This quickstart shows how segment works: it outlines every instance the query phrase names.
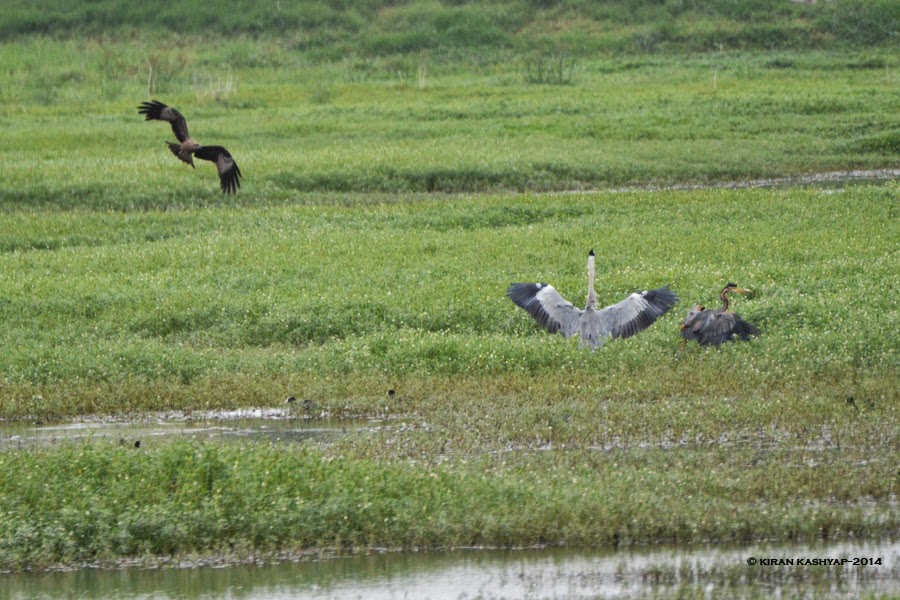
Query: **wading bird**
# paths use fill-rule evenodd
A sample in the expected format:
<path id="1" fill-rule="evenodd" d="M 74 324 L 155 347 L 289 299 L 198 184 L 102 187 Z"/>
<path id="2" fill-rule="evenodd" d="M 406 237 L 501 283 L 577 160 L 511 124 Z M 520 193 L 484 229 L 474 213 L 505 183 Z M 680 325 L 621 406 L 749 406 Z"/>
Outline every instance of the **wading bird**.
<path id="1" fill-rule="evenodd" d="M 756 336 L 760 333 L 754 326 L 729 309 L 729 301 L 726 294 L 731 293 L 750 294 L 750 290 L 737 287 L 735 283 L 728 283 L 719 294 L 724 305 L 719 309 L 707 310 L 701 305 L 694 306 L 688 313 L 681 327 L 681 335 L 684 339 L 682 349 L 687 341 L 696 339 L 702 345 L 710 344 L 717 346 L 727 341 L 732 341 L 736 338 L 743 340 L 748 340 L 750 336 Z"/>
<path id="2" fill-rule="evenodd" d="M 166 142 L 171 152 L 182 161 L 194 167 L 193 156 L 215 163 L 218 173 L 223 193 L 235 193 L 240 186 L 241 171 L 229 152 L 223 146 L 208 146 L 202 145 L 190 137 L 184 116 L 177 110 L 155 100 L 150 102 L 143 102 L 138 108 L 139 114 L 145 115 L 145 120 L 159 120 L 169 122 L 174 134 L 179 143 Z"/>
<path id="3" fill-rule="evenodd" d="M 592 349 L 603 346 L 607 338 L 628 338 L 647 328 L 675 305 L 677 297 L 668 286 L 631 295 L 621 302 L 598 310 L 596 306 L 597 298 L 594 288 L 595 274 L 595 255 L 592 249 L 588 256 L 588 276 L 589 282 L 586 306 L 584 310 L 579 309 L 565 299 L 548 283 L 513 283 L 508 289 L 506 295 L 517 305 L 525 310 L 543 327 L 552 334 L 558 332 L 567 338 L 580 333 L 582 347 L 586 344 Z"/>

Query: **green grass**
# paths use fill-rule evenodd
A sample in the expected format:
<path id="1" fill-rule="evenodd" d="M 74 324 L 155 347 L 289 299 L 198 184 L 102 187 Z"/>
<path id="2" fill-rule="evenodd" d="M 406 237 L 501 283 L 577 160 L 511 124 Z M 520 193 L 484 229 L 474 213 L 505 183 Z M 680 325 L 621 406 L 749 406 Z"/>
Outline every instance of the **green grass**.
<path id="1" fill-rule="evenodd" d="M 276 35 L 284 38 L 293 50 L 319 58 L 333 59 L 354 51 L 378 56 L 420 52 L 465 54 L 470 52 L 551 47 L 581 54 L 616 51 L 641 52 L 669 52 L 676 50 L 831 47 L 852 44 L 890 44 L 897 34 L 898 8 L 889 0 L 833 0 L 813 6 L 792 4 L 775 0 L 712 1 L 708 0 L 615 0 L 601 3 L 579 0 L 557 2 L 522 0 L 495 0 L 488 2 L 417 0 L 340 3 L 310 2 L 288 4 L 270 0 L 237 5 L 219 0 L 174 5 L 157 0 L 136 4 L 99 0 L 74 7 L 59 0 L 41 0 L 8 9 L 0 29 L 0 39 L 16 39 L 34 35 L 71 36 L 130 36 L 147 31 L 196 35 Z"/>
<path id="2" fill-rule="evenodd" d="M 101 444 L 6 452 L 0 472 L 0 565 L 13 569 L 178 554 L 271 554 L 281 550 L 556 544 L 581 545 L 896 536 L 897 364 L 895 287 L 897 187 L 831 189 L 737 190 L 446 197 L 348 197 L 314 205 L 196 208 L 165 212 L 11 212 L 2 222 L 0 367 L 4 416 L 43 419 L 87 412 L 136 414 L 146 410 L 215 408 L 278 404 L 288 393 L 312 399 L 315 414 L 395 416 L 377 431 L 300 447 L 146 442 L 141 450 Z M 614 302 L 631 291 L 671 282 L 682 303 L 646 332 L 592 353 L 539 329 L 502 295 L 510 281 L 547 280 L 578 303 L 585 290 L 585 247 L 598 252 L 600 302 Z M 758 340 L 716 349 L 691 345 L 679 352 L 678 320 L 693 302 L 712 304 L 724 280 L 735 280 L 757 292 L 738 301 L 737 310 L 764 332 Z M 399 389 L 401 403 L 386 398 L 387 387 Z"/>
<path id="3" fill-rule="evenodd" d="M 593 385 L 595 393 L 687 397 L 698 384 L 705 395 L 801 395 L 813 390 L 838 397 L 861 388 L 879 398 L 892 388 L 897 359 L 894 267 L 897 257 L 896 186 L 850 188 L 842 191 L 794 190 L 612 193 L 405 198 L 402 202 L 347 198 L 347 205 L 196 209 L 164 213 L 11 213 L 0 226 L 0 316 L 7 325 L 0 334 L 5 416 L 37 416 L 273 402 L 298 385 L 337 407 L 360 394 L 358 410 L 367 412 L 365 400 L 380 397 L 393 380 L 417 381 L 465 375 L 517 382 L 540 376 Z M 592 247 L 598 255 L 600 302 L 612 303 L 637 290 L 671 284 L 682 299 L 680 306 L 648 332 L 591 355 L 558 336 L 545 335 L 503 295 L 512 281 L 548 281 L 579 304 L 586 290 L 585 254 Z M 711 352 L 698 348 L 676 353 L 678 321 L 693 303 L 715 304 L 716 292 L 729 279 L 756 290 L 755 298 L 738 300 L 737 309 L 765 333 L 753 344 Z"/>
<path id="4" fill-rule="evenodd" d="M 109 563 L 124 557 L 222 553 L 239 556 L 297 549 L 345 550 L 387 546 L 409 548 L 567 544 L 573 546 L 669 542 L 684 543 L 783 539 L 808 540 L 851 535 L 862 539 L 898 531 L 897 514 L 887 504 L 895 486 L 890 463 L 862 469 L 852 463 L 866 453 L 854 448 L 828 452 L 750 449 L 738 452 L 726 446 L 673 449 L 647 448 L 604 452 L 570 450 L 526 454 L 513 452 L 499 458 L 481 457 L 444 464 L 407 462 L 381 449 L 378 460 L 329 455 L 292 446 L 176 443 L 142 451 L 119 446 L 71 446 L 7 453 L 0 457 L 0 501 L 0 562 L 5 568 L 46 567 L 54 564 Z"/>
<path id="5" fill-rule="evenodd" d="M 257 205 L 323 201 L 310 193 L 371 193 L 565 190 L 641 184 L 703 183 L 862 168 L 895 167 L 900 108 L 896 87 L 896 55 L 886 52 L 722 54 L 578 60 L 568 85 L 532 85 L 526 81 L 536 75 L 526 56 L 477 65 L 406 57 L 313 64 L 269 40 L 193 41 L 173 48 L 152 38 L 133 42 L 75 42 L 38 40 L 0 45 L 0 61 L 11 77 L 0 93 L 6 142 L 0 152 L 6 184 L 0 192 L 0 210 L 64 209 L 137 210 L 225 204 Z M 173 137 L 166 124 L 143 122 L 136 104 L 152 95 L 178 107 L 186 114 L 192 133 L 202 141 L 224 145 L 234 154 L 246 178 L 238 199 L 222 198 L 213 169 L 207 162 L 194 171 L 174 161 L 162 142 Z M 153 92 L 148 94 L 149 62 L 155 62 Z M 419 64 L 426 66 L 424 90 L 418 87 Z"/>

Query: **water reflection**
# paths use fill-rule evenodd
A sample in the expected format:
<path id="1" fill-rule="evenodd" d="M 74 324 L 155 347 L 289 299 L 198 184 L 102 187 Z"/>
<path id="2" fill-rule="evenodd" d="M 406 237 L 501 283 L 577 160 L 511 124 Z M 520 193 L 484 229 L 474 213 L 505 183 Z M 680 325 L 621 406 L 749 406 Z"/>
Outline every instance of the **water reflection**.
<path id="1" fill-rule="evenodd" d="M 258 566 L 245 565 L 220 568 L 121 569 L 113 572 L 88 569 L 64 573 L 0 575 L 0 600 L 41 600 L 54 598 L 129 599 L 314 599 L 435 600 L 523 598 L 535 599 L 554 598 L 857 598 L 864 595 L 900 594 L 900 543 L 879 543 L 850 543 L 809 546 L 758 546 L 738 548 L 646 548 L 616 552 L 561 550 L 478 551 L 381 553 L 367 556 Z M 882 565 L 873 567 L 747 566 L 748 557 L 803 558 L 882 557 Z"/>

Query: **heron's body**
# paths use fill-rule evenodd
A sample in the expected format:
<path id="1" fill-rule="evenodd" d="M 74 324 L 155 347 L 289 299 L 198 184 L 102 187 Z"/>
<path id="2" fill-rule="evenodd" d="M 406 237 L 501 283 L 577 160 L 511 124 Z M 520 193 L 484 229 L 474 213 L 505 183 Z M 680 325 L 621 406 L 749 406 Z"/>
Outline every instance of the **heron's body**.
<path id="1" fill-rule="evenodd" d="M 582 311 L 565 299 L 548 283 L 515 283 L 508 288 L 507 295 L 515 304 L 524 309 L 543 327 L 552 334 L 558 332 L 566 338 L 578 334 L 582 345 L 587 345 L 592 349 L 603 346 L 608 338 L 628 338 L 647 328 L 675 305 L 677 297 L 668 286 L 631 295 L 622 302 L 597 310 L 597 297 L 594 289 L 595 271 L 595 256 L 592 250 L 588 258 L 588 268 L 589 284 L 586 305 Z"/>
<path id="2" fill-rule="evenodd" d="M 717 346 L 723 343 L 737 339 L 745 341 L 751 337 L 759 335 L 758 329 L 738 315 L 729 309 L 729 301 L 726 294 L 731 293 L 749 293 L 748 289 L 738 288 L 734 283 L 728 283 L 719 295 L 724 305 L 720 309 L 707 310 L 701 305 L 694 306 L 688 313 L 681 327 L 681 335 L 685 341 L 696 340 L 702 345 L 712 345 Z"/>
<path id="3" fill-rule="evenodd" d="M 170 123 L 178 143 L 166 142 L 170 151 L 182 161 L 195 168 L 193 157 L 215 163 L 223 193 L 235 193 L 240 186 L 240 179 L 242 175 L 238 166 L 229 152 L 223 146 L 205 146 L 190 137 L 184 116 L 177 110 L 158 101 L 143 102 L 138 108 L 139 113 L 145 115 L 145 120 L 160 120 Z"/>

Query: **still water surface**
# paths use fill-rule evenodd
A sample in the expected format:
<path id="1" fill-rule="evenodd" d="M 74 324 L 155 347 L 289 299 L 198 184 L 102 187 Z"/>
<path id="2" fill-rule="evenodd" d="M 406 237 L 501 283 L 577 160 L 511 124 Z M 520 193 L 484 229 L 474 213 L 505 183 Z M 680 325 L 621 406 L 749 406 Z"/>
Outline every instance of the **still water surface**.
<path id="1" fill-rule="evenodd" d="M 526 598 L 530 599 L 647 598 L 825 598 L 900 597 L 900 542 L 846 543 L 810 546 L 788 545 L 682 548 L 648 547 L 621 551 L 537 550 L 472 550 L 445 552 L 399 552 L 313 561 L 222 567 L 100 570 L 88 569 L 57 573 L 0 575 L 0 600 L 45 600 L 60 598 L 84 598 L 97 600 L 304 599 L 441 600 Z M 748 558 L 839 558 L 881 557 L 881 566 L 747 566 Z"/>

